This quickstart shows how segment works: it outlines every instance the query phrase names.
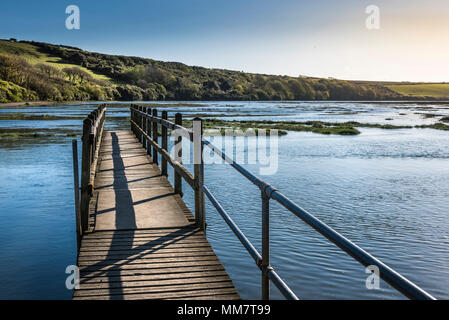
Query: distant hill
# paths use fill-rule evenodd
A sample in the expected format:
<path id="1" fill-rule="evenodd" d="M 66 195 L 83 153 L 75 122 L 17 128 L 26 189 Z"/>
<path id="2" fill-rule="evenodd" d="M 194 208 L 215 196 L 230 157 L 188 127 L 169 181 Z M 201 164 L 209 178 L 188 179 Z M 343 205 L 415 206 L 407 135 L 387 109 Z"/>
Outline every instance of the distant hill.
<path id="1" fill-rule="evenodd" d="M 111 55 L 85 51 L 78 48 L 31 41 L 0 40 L 0 102 L 44 100 L 52 101 L 95 100 L 273 100 L 402 100 L 447 99 L 449 95 L 449 84 L 426 84 L 392 83 L 365 81 L 349 81 L 308 77 L 296 77 L 247 73 L 236 71 L 190 66 L 176 62 L 163 62 L 145 58 Z"/>

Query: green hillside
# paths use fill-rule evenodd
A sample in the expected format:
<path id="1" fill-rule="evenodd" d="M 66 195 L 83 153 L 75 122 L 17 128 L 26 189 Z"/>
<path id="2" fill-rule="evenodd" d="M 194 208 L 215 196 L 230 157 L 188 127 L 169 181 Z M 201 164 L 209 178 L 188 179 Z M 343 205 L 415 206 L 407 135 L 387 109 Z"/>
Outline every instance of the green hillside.
<path id="1" fill-rule="evenodd" d="M 37 47 L 28 43 L 20 43 L 0 40 L 0 54 L 4 54 L 18 56 L 22 58 L 27 62 L 32 65 L 36 65 L 42 63 L 47 64 L 59 70 L 72 67 L 77 67 L 84 71 L 90 75 L 94 78 L 100 80 L 111 80 L 110 78 L 104 75 L 93 72 L 88 69 L 78 65 L 65 62 L 59 57 L 53 56 L 39 51 Z"/>
<path id="2" fill-rule="evenodd" d="M 432 83 L 430 84 L 405 84 L 387 85 L 388 88 L 403 95 L 407 95 L 415 97 L 421 97 L 426 98 L 424 97 L 443 98 L 449 98 L 449 83 Z"/>
<path id="3" fill-rule="evenodd" d="M 189 66 L 176 62 L 165 62 L 136 57 L 109 55 L 86 51 L 72 47 L 35 42 L 0 40 L 0 102 L 43 100 L 54 101 L 77 100 L 390 100 L 421 99 L 429 95 L 417 95 L 401 90 L 394 86 L 373 82 L 361 82 L 305 77 L 296 77 L 247 73 L 236 71 Z M 430 95 L 440 99 L 443 95 Z"/>

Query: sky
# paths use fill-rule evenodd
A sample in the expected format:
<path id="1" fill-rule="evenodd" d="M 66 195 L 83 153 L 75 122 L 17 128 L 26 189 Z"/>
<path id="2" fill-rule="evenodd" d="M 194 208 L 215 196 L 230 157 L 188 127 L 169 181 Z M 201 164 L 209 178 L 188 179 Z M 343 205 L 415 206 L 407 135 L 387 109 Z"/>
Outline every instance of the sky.
<path id="1" fill-rule="evenodd" d="M 143 57 L 166 61 L 176 61 L 191 65 L 258 73 L 297 76 L 301 75 L 352 80 L 449 82 L 449 0 L 443 0 L 221 0 L 182 0 L 77 1 L 53 0 L 31 1 L 15 0 L 0 3 L 0 38 L 13 38 L 69 45 L 96 52 Z M 66 29 L 66 8 L 70 5 L 77 5 L 80 10 L 80 30 L 70 30 Z M 370 4 L 379 7 L 379 29 L 368 29 L 365 24 L 370 15 L 365 11 Z"/>

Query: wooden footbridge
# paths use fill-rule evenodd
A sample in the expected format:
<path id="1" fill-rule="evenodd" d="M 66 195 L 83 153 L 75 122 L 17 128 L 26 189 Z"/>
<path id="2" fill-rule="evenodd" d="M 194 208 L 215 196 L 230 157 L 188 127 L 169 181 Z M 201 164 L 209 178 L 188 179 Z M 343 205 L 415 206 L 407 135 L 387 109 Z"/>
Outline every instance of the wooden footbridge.
<path id="1" fill-rule="evenodd" d="M 86 206 L 82 212 L 88 212 L 87 226 L 79 229 L 86 230 L 80 242 L 78 261 L 80 273 L 80 288 L 74 291 L 73 299 L 240 299 L 231 280 L 207 240 L 204 231 L 198 228 L 193 215 L 181 198 L 182 190 L 181 180 L 177 177 L 176 191 L 171 186 L 167 178 L 167 167 L 165 162 L 162 173 L 157 164 L 157 146 L 152 151 L 150 146 L 142 147 L 142 138 L 138 139 L 132 131 L 103 131 L 103 119 L 95 130 L 97 139 L 90 137 L 96 146 L 92 149 L 92 167 L 86 170 L 91 172 L 90 181 L 84 176 L 83 185 L 82 202 Z M 105 109 L 99 109 L 98 120 L 104 118 Z M 83 159 L 83 163 L 88 165 L 91 159 Z M 167 135 L 165 130 L 163 137 L 166 146 Z M 190 176 L 190 183 L 195 179 Z"/>
<path id="2" fill-rule="evenodd" d="M 84 121 L 82 143 L 81 189 L 78 184 L 78 166 L 76 140 L 74 140 L 74 170 L 79 278 L 79 286 L 74 290 L 73 299 L 81 300 L 102 299 L 240 299 L 233 283 L 206 238 L 205 199 L 206 196 L 247 250 L 262 272 L 262 299 L 270 299 L 270 280 L 287 299 L 298 299 L 269 263 L 269 199 L 275 200 L 364 265 L 376 265 L 380 271 L 380 277 L 408 297 L 418 299 L 433 299 L 432 296 L 292 202 L 276 189 L 252 174 L 228 157 L 219 149 L 203 138 L 201 120 L 195 118 L 192 130 L 182 126 L 182 115 L 177 113 L 173 122 L 168 120 L 165 110 L 159 118 L 156 109 L 136 106 L 131 106 L 131 130 L 117 131 L 104 131 L 106 107 L 101 106 Z M 260 189 L 262 204 L 262 255 L 248 240 L 217 200 L 204 182 L 204 165 L 201 156 L 205 147 L 216 153 Z M 193 142 L 194 174 L 190 173 L 182 164 L 182 139 Z M 195 209 L 194 215 L 182 200 L 183 181 L 195 191 Z M 168 152 L 168 129 L 175 134 L 175 157 Z M 167 178 L 168 163 L 174 169 L 174 184 L 173 188 Z"/>

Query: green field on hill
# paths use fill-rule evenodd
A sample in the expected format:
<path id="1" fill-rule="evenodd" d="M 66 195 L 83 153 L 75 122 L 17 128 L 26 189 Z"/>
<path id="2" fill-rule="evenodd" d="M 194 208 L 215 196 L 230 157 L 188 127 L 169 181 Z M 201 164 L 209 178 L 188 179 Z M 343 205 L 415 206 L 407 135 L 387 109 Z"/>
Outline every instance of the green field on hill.
<path id="1" fill-rule="evenodd" d="M 445 98 L 449 98 L 449 83 L 434 83 L 430 84 L 413 84 L 387 85 L 388 88 L 392 90 L 401 94 L 406 95 L 417 97 L 424 97 Z"/>
<path id="2" fill-rule="evenodd" d="M 59 57 L 49 55 L 49 54 L 38 51 L 38 47 L 37 47 L 28 43 L 15 42 L 17 43 L 1 40 L 0 41 L 0 54 L 6 54 L 20 57 L 32 65 L 42 64 L 41 63 L 49 65 L 59 70 L 66 68 L 77 67 L 87 73 L 95 79 L 102 80 L 110 81 L 111 79 L 106 76 L 92 71 L 84 67 L 78 65 L 65 62 Z"/>

